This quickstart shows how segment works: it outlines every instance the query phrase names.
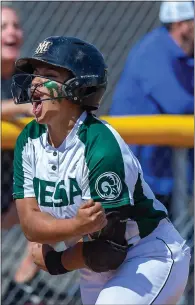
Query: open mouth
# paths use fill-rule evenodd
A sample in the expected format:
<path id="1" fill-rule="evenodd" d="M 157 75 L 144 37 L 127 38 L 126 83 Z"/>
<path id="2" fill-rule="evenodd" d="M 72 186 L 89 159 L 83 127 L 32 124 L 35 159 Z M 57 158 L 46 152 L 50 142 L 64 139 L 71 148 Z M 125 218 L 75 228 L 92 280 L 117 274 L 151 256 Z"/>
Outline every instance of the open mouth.
<path id="1" fill-rule="evenodd" d="M 18 44 L 14 41 L 10 42 L 12 41 L 8 42 L 4 42 L 4 46 L 9 47 L 14 47 L 14 48 L 18 46 Z"/>
<path id="2" fill-rule="evenodd" d="M 41 101 L 40 97 L 33 97 L 32 101 L 33 107 L 33 112 L 35 115 L 39 115 L 41 113 L 42 107 L 42 99 Z"/>

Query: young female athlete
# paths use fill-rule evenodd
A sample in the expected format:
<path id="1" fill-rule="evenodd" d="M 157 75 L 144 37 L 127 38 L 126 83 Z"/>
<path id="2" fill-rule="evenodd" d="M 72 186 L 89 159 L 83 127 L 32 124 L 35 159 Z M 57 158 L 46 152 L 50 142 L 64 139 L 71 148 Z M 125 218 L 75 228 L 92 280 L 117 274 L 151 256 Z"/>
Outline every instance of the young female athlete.
<path id="1" fill-rule="evenodd" d="M 92 45 L 76 38 L 68 37 L 49 37 L 39 44 L 32 57 L 19 59 L 15 66 L 24 72 L 14 77 L 12 87 L 13 97 L 16 104 L 32 102 L 35 119 L 24 128 L 17 140 L 15 149 L 14 170 L 14 195 L 21 224 L 26 237 L 31 241 L 36 242 L 33 253 L 35 263 L 53 275 L 62 274 L 80 268 L 80 284 L 83 304 L 176 304 L 183 292 L 187 283 L 190 257 L 190 250 L 180 235 L 169 221 L 165 207 L 158 201 L 144 180 L 142 170 L 138 161 L 120 136 L 109 124 L 98 119 L 91 113 L 98 108 L 107 84 L 107 68 L 100 52 Z M 48 244 L 64 241 L 67 247 L 65 251 L 57 252 Z"/>

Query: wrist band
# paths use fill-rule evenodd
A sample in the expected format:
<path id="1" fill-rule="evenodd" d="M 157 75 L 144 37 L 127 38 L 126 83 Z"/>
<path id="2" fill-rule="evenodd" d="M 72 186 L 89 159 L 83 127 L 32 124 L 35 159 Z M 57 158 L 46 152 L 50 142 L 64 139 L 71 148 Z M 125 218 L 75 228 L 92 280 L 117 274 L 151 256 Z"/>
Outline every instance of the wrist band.
<path id="1" fill-rule="evenodd" d="M 54 250 L 48 252 L 45 257 L 45 264 L 48 271 L 51 275 L 57 275 L 64 274 L 71 271 L 65 269 L 61 261 L 61 258 L 64 251 L 58 252 L 57 252 Z"/>

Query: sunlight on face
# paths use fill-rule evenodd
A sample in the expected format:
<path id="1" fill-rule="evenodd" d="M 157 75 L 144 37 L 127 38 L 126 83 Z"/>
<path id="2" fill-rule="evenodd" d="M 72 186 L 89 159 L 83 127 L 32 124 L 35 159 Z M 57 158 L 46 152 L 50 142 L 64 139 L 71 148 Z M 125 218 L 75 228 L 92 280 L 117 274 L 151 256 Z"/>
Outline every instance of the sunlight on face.
<path id="1" fill-rule="evenodd" d="M 48 124 L 56 117 L 60 116 L 64 111 L 64 102 L 66 102 L 68 108 L 69 102 L 65 98 L 63 92 L 63 87 L 62 83 L 66 80 L 70 78 L 70 72 L 61 68 L 54 68 L 48 65 L 41 65 L 35 69 L 34 74 L 38 76 L 33 79 L 31 88 L 33 107 L 33 112 L 37 121 L 37 122 L 41 123 Z"/>

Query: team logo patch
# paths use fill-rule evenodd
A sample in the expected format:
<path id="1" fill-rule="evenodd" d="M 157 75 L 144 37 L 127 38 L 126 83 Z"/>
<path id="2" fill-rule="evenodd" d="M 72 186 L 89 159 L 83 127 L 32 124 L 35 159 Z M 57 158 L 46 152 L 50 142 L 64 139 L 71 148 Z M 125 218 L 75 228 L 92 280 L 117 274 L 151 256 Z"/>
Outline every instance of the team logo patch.
<path id="1" fill-rule="evenodd" d="M 119 177 L 116 173 L 112 172 L 106 172 L 99 176 L 97 180 L 96 179 L 95 188 L 97 193 L 102 199 L 107 200 L 112 200 L 118 198 L 121 193 L 122 189 L 122 185 L 121 181 Z"/>
<path id="2" fill-rule="evenodd" d="M 35 51 L 35 54 L 45 53 L 49 48 L 49 46 L 53 44 L 53 43 L 49 41 L 45 41 L 40 43 Z"/>

